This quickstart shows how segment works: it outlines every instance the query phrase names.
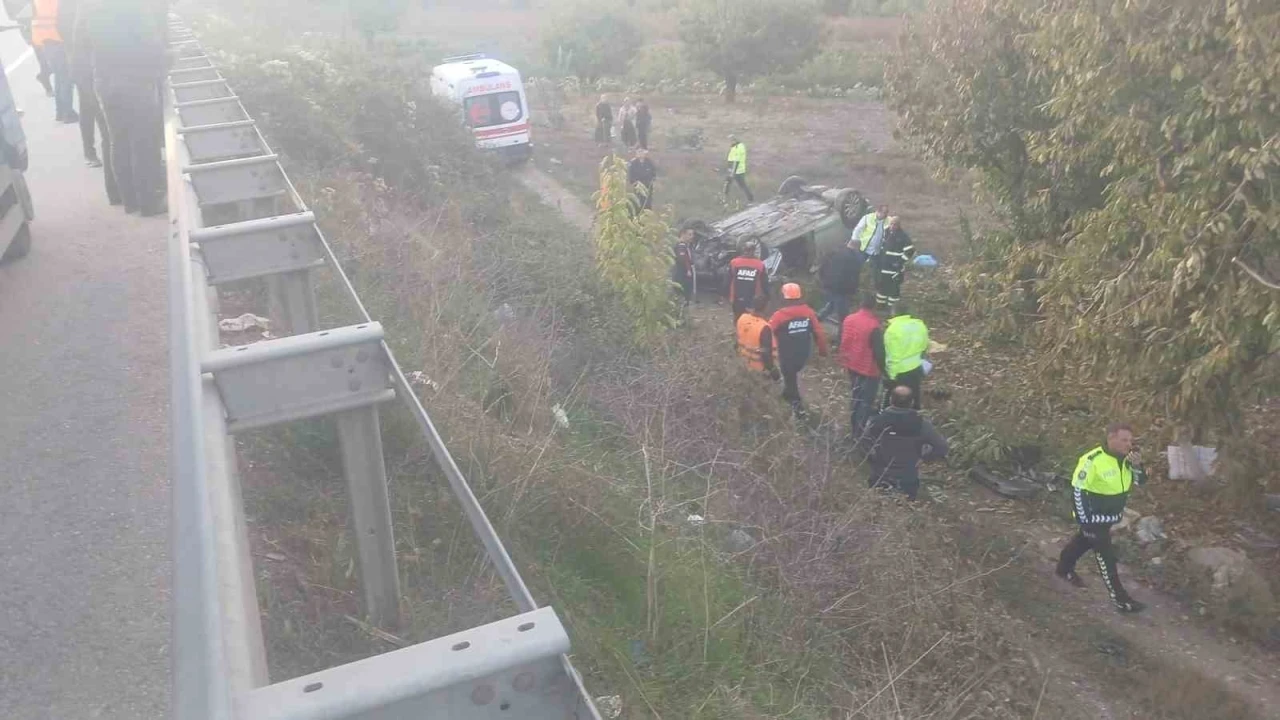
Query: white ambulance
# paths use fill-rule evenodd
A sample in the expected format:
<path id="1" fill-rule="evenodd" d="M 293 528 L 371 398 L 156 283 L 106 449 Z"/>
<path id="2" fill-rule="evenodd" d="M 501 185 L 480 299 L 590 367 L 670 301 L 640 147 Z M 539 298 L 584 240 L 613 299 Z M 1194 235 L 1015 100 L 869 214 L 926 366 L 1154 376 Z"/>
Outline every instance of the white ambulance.
<path id="1" fill-rule="evenodd" d="M 525 92 L 519 72 L 509 65 L 481 54 L 446 58 L 432 70 L 431 89 L 433 94 L 461 107 L 464 123 L 471 129 L 478 147 L 497 151 L 514 159 L 524 160 L 530 156 L 532 149 L 528 106 Z"/>

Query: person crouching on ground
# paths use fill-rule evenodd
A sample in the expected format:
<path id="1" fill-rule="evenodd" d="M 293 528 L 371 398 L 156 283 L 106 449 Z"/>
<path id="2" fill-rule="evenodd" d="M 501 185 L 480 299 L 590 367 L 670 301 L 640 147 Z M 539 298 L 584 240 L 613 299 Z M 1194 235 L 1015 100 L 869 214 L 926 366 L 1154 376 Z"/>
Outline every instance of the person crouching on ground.
<path id="1" fill-rule="evenodd" d="M 913 390 L 906 386 L 898 386 L 891 391 L 890 406 L 870 421 L 858 442 L 859 449 L 866 455 L 870 465 L 869 487 L 897 490 L 913 501 L 917 498 L 920 482 L 918 469 L 919 463 L 943 459 L 948 454 L 948 444 L 927 419 L 921 416 L 913 406 Z"/>
<path id="2" fill-rule="evenodd" d="M 1078 524 L 1077 534 L 1062 550 L 1056 571 L 1058 577 L 1076 587 L 1084 587 L 1084 582 L 1075 572 L 1076 563 L 1088 550 L 1093 550 L 1098 567 L 1113 603 L 1122 613 L 1136 613 L 1146 608 L 1144 604 L 1130 597 L 1120 582 L 1115 551 L 1111 539 L 1111 527 L 1122 519 L 1126 501 L 1133 484 L 1144 485 L 1146 478 L 1139 453 L 1134 446 L 1132 427 L 1124 423 L 1114 423 L 1108 427 L 1105 443 L 1085 453 L 1079 460 L 1073 475 L 1073 514 Z"/>
<path id="3" fill-rule="evenodd" d="M 795 283 L 787 283 L 782 286 L 784 306 L 774 313 L 769 321 L 777 349 L 778 363 L 784 382 L 783 398 L 790 403 L 796 417 L 803 419 L 807 414 L 798 388 L 798 375 L 808 362 L 812 344 L 816 342 L 820 356 L 825 357 L 828 353 L 827 341 L 820 322 L 813 310 L 803 301 L 801 287 Z"/>

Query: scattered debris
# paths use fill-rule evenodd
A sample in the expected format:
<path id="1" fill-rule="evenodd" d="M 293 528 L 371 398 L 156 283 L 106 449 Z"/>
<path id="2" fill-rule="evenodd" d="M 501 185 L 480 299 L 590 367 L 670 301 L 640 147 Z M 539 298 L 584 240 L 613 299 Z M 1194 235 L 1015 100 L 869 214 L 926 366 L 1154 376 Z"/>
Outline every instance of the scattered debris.
<path id="1" fill-rule="evenodd" d="M 696 514 L 689 514 L 686 521 L 693 527 L 702 527 L 706 522 L 703 516 Z"/>
<path id="2" fill-rule="evenodd" d="M 558 403 L 552 406 L 551 411 L 557 425 L 561 428 L 567 430 L 570 428 L 569 419 L 566 410 Z"/>
<path id="3" fill-rule="evenodd" d="M 1034 499 L 1043 488 L 1039 484 L 1021 477 L 1004 478 L 982 466 L 976 466 L 970 470 L 970 478 L 980 484 L 1003 496 L 1018 499 Z"/>
<path id="4" fill-rule="evenodd" d="M 1280 512 L 1280 494 L 1267 494 L 1265 497 L 1265 505 L 1268 510 Z"/>
<path id="5" fill-rule="evenodd" d="M 1240 529 L 1234 534 L 1234 538 L 1242 544 L 1253 549 L 1263 551 L 1269 551 L 1280 549 L 1280 541 L 1272 535 L 1259 529 L 1244 521 L 1238 521 L 1234 524 Z"/>
<path id="6" fill-rule="evenodd" d="M 359 619 L 350 615 L 343 615 L 345 619 L 372 637 L 382 640 L 397 647 L 403 648 L 409 646 L 408 642 L 396 636 L 386 632 Z"/>
<path id="7" fill-rule="evenodd" d="M 736 553 L 740 553 L 750 549 L 755 545 L 755 540 L 750 534 L 741 529 L 735 529 L 728 535 L 727 544 L 730 552 Z"/>
<path id="8" fill-rule="evenodd" d="M 270 552 L 262 554 L 262 558 L 263 557 L 270 560 L 277 561 L 284 561 L 288 559 L 286 555 L 279 553 Z"/>
<path id="9" fill-rule="evenodd" d="M 603 718 L 607 720 L 615 720 L 622 716 L 623 706 L 621 696 L 617 695 L 596 697 L 594 701 L 597 709 Z"/>
<path id="10" fill-rule="evenodd" d="M 562 161 L 558 159 L 553 157 L 554 158 L 549 158 L 549 162 L 554 165 L 562 165 L 563 163 Z"/>
<path id="11" fill-rule="evenodd" d="M 1158 517 L 1152 516 L 1147 516 L 1141 518 L 1137 523 L 1135 534 L 1138 541 L 1142 544 L 1150 544 L 1157 541 L 1166 539 L 1167 535 L 1163 527 L 1162 521 Z"/>
<path id="12" fill-rule="evenodd" d="M 515 309 L 508 303 L 503 303 L 500 307 L 495 310 L 493 314 L 500 322 L 506 322 L 514 320 L 516 317 Z"/>
<path id="13" fill-rule="evenodd" d="M 250 313 L 245 313 L 236 318 L 232 318 L 224 319 L 219 321 L 219 330 L 224 332 L 233 333 L 257 329 L 265 331 L 270 329 L 270 320 L 266 318 Z"/>
<path id="14" fill-rule="evenodd" d="M 1164 562 L 1164 558 L 1160 556 L 1151 559 L 1149 564 L 1153 566 L 1158 567 L 1162 566 Z"/>
<path id="15" fill-rule="evenodd" d="M 928 354 L 938 354 L 946 352 L 948 349 L 948 345 L 931 339 L 928 346 Z"/>
<path id="16" fill-rule="evenodd" d="M 914 257 L 912 261 L 913 264 L 919 267 L 930 268 L 934 268 L 939 266 L 939 263 L 934 256 L 927 254 L 922 254 Z"/>
<path id="17" fill-rule="evenodd" d="M 1243 552 L 1225 547 L 1199 547 L 1191 550 L 1187 555 L 1189 563 L 1212 577 L 1212 589 L 1215 599 L 1229 603 L 1233 598 L 1242 597 L 1264 598 L 1263 604 L 1270 606 L 1274 603 L 1269 584 Z"/>
<path id="18" fill-rule="evenodd" d="M 411 371 L 406 377 L 410 384 L 416 386 L 424 386 L 429 387 L 434 391 L 439 391 L 441 386 L 437 382 L 432 379 L 423 371 Z"/>
<path id="19" fill-rule="evenodd" d="M 1216 448 L 1200 446 L 1190 446 L 1168 445 L 1167 450 L 1167 456 L 1169 464 L 1169 480 L 1199 480 L 1214 474 L 1217 452 Z"/>

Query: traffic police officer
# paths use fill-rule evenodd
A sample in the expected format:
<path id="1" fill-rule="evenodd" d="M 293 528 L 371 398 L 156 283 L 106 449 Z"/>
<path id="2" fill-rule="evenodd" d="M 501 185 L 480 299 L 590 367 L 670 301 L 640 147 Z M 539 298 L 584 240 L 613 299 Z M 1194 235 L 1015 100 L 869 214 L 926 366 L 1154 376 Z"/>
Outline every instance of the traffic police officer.
<path id="1" fill-rule="evenodd" d="M 1145 608 L 1144 604 L 1131 598 L 1122 586 L 1118 575 L 1117 560 L 1110 533 L 1111 526 L 1121 521 L 1128 495 L 1134 482 L 1144 485 L 1146 477 L 1141 465 L 1140 455 L 1134 447 L 1132 427 L 1124 423 L 1114 423 L 1108 427 L 1105 444 L 1089 451 L 1079 459 L 1072 478 L 1074 506 L 1073 513 L 1079 527 L 1077 534 L 1062 550 L 1056 571 L 1057 577 L 1077 587 L 1083 587 L 1084 583 L 1074 570 L 1077 562 L 1087 551 L 1092 550 L 1112 601 L 1121 612 L 1136 613 Z"/>

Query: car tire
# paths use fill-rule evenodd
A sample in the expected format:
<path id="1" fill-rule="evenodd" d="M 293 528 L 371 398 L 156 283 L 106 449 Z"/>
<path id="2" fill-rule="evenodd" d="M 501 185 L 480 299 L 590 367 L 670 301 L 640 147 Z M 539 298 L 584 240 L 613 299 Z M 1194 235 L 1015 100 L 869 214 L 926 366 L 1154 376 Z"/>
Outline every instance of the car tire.
<path id="1" fill-rule="evenodd" d="M 778 192 L 779 196 L 794 198 L 798 196 L 803 189 L 808 183 L 804 178 L 794 175 L 785 179 L 779 187 Z"/>
<path id="2" fill-rule="evenodd" d="M 29 252 L 31 247 L 32 239 L 29 223 L 24 222 L 15 235 L 14 239 L 8 248 L 0 258 L 0 263 L 7 263 L 19 260 L 26 256 Z"/>
<path id="3" fill-rule="evenodd" d="M 832 206 L 840 215 L 843 225 L 850 230 L 854 229 L 861 218 L 867 211 L 869 203 L 857 190 L 847 189 L 838 192 Z"/>

